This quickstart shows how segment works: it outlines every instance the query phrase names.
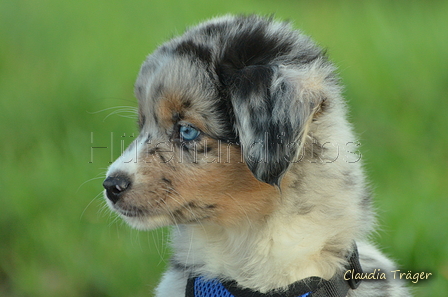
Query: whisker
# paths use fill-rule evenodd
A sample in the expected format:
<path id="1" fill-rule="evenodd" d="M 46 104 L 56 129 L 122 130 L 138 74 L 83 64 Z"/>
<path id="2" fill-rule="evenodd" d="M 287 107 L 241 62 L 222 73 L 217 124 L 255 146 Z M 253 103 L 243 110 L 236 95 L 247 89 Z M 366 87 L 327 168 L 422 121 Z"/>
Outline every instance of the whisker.
<path id="1" fill-rule="evenodd" d="M 159 261 L 158 265 L 160 265 L 163 261 L 164 255 L 157 244 L 159 241 L 159 233 L 157 231 L 153 231 L 148 233 L 148 244 L 150 244 L 149 239 L 149 233 L 151 233 L 153 243 L 155 246 L 157 253 L 159 257 Z M 156 236 L 157 238 L 154 237 Z M 163 230 L 162 231 L 163 233 Z"/>
<path id="2" fill-rule="evenodd" d="M 92 181 L 100 179 L 104 179 L 105 178 L 105 174 L 104 172 L 104 176 L 100 176 L 89 179 L 84 182 L 77 188 L 76 192 L 78 192 L 81 188 L 83 186 L 87 183 Z"/>
<path id="3" fill-rule="evenodd" d="M 98 193 L 87 205 L 82 212 L 80 216 L 80 220 L 81 220 L 84 214 L 91 204 L 99 198 L 103 193 L 103 191 L 102 191 Z"/>
<path id="4" fill-rule="evenodd" d="M 104 121 L 108 118 L 113 115 L 117 115 L 121 117 L 127 118 L 134 119 L 136 118 L 138 113 L 138 109 L 137 107 L 129 106 L 114 106 L 97 111 L 93 112 L 87 112 L 90 114 L 96 114 L 108 111 L 112 111 L 102 120 Z"/>

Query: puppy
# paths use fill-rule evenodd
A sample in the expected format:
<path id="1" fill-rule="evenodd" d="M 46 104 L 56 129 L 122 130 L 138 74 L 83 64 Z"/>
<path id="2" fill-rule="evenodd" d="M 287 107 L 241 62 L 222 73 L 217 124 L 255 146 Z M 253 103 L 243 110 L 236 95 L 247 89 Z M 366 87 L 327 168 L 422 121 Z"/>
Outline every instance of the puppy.
<path id="1" fill-rule="evenodd" d="M 173 225 L 172 236 L 173 254 L 170 267 L 156 290 L 156 296 L 382 296 L 409 296 L 409 291 L 390 274 L 397 267 L 366 240 L 375 223 L 370 192 L 365 182 L 356 141 L 350 125 L 346 119 L 346 109 L 334 67 L 319 47 L 305 35 L 292 29 L 289 24 L 257 16 L 224 16 L 206 22 L 190 29 L 183 35 L 165 43 L 146 59 L 137 78 L 135 93 L 139 103 L 138 122 L 140 135 L 110 167 L 104 184 L 108 205 L 133 227 L 144 230 Z M 371 276 L 370 280 L 360 280 Z"/>

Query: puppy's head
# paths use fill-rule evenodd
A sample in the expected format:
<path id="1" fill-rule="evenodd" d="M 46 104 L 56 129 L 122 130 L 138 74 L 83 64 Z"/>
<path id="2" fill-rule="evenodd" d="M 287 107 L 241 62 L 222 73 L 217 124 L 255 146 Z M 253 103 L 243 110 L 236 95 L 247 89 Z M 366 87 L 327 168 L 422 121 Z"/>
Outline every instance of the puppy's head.
<path id="1" fill-rule="evenodd" d="M 320 49 L 304 35 L 291 29 L 288 24 L 254 16 L 242 17 L 225 16 L 202 24 L 187 31 L 183 36 L 175 38 L 158 48 L 144 63 L 137 79 L 135 92 L 139 102 L 139 136 L 110 167 L 104 184 L 109 205 L 129 223 L 138 228 L 151 228 L 172 224 L 215 222 L 221 224 L 238 223 L 241 219 L 263 217 L 272 211 L 278 200 L 282 178 L 299 153 L 308 127 L 316 115 L 321 112 L 325 102 L 337 89 L 332 66 L 327 62 Z"/>

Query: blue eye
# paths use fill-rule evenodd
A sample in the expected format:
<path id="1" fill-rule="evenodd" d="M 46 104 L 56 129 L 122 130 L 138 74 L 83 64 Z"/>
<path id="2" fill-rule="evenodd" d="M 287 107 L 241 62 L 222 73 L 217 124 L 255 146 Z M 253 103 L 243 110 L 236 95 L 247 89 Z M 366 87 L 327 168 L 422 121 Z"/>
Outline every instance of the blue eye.
<path id="1" fill-rule="evenodd" d="M 199 136 L 200 132 L 200 131 L 190 126 L 180 126 L 179 131 L 180 135 L 182 140 L 189 141 L 191 141 L 195 139 Z"/>

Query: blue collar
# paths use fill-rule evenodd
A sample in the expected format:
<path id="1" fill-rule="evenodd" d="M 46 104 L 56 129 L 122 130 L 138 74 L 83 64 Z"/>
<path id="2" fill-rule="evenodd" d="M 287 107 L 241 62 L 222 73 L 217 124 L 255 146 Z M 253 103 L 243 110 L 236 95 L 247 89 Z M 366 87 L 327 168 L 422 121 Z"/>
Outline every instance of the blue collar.
<path id="1" fill-rule="evenodd" d="M 288 290 L 288 295 L 279 295 L 274 293 L 262 294 L 258 292 L 248 289 L 244 289 L 237 286 L 235 282 L 221 282 L 215 279 L 208 280 L 201 276 L 193 278 L 190 278 L 187 287 L 187 292 L 186 297 L 193 297 L 259 297 L 263 296 L 276 297 L 282 297 L 286 296 L 297 297 L 311 297 L 311 292 L 309 288 L 299 288 L 299 290 L 294 290 L 297 294 L 290 295 L 291 291 L 292 290 Z M 305 289 L 305 291 L 310 291 L 303 294 L 301 289 Z"/>
<path id="2" fill-rule="evenodd" d="M 188 279 L 185 297 L 345 297 L 350 289 L 354 290 L 358 287 L 361 280 L 350 279 L 346 280 L 342 273 L 334 275 L 330 280 L 326 280 L 319 277 L 311 277 L 301 280 L 290 285 L 284 290 L 275 290 L 263 293 L 246 288 L 239 287 L 236 281 L 220 281 L 216 279 L 208 279 L 202 276 L 192 276 Z M 353 251 L 347 258 L 347 265 L 344 267 L 348 270 L 353 270 L 357 273 L 362 273 L 362 269 L 359 261 L 359 257 L 356 245 L 354 245 Z"/>

